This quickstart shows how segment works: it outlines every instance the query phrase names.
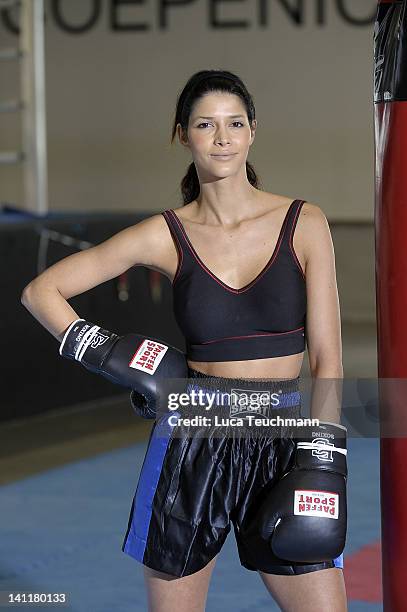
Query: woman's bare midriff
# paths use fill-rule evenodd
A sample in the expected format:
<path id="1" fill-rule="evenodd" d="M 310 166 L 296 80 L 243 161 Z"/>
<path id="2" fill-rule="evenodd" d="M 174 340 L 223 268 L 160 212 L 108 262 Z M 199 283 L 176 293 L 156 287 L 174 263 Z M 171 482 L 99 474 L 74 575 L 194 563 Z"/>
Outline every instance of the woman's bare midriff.
<path id="1" fill-rule="evenodd" d="M 190 368 L 211 376 L 246 379 L 262 378 L 279 379 L 277 380 L 297 378 L 300 372 L 303 360 L 304 352 L 280 357 L 267 358 L 241 361 L 215 362 L 201 362 L 186 360 Z"/>

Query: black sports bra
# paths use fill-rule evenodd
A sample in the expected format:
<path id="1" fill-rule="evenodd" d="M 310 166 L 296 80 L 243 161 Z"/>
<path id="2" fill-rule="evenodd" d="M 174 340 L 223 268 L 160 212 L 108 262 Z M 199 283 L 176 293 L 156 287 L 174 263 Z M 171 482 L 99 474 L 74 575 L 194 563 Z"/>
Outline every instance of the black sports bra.
<path id="1" fill-rule="evenodd" d="M 173 306 L 175 318 L 186 340 L 187 359 L 206 362 L 246 360 L 282 356 L 299 353 L 305 351 L 306 288 L 305 277 L 293 247 L 293 236 L 301 207 L 305 200 L 294 200 L 287 211 L 274 252 L 261 272 L 247 285 L 239 289 L 232 288 L 215 276 L 204 264 L 193 247 L 178 216 L 172 209 L 162 212 L 172 234 L 178 253 L 178 266 L 172 283 L 173 291 Z"/>

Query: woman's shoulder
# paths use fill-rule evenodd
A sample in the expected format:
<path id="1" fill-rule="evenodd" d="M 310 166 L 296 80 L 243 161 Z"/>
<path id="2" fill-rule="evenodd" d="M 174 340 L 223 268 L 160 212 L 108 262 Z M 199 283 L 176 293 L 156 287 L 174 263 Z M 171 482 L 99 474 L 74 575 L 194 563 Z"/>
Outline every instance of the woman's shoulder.
<path id="1" fill-rule="evenodd" d="M 324 212 L 320 206 L 312 202 L 308 201 L 304 201 L 301 207 L 300 214 L 298 219 L 298 223 L 300 223 L 310 231 L 314 229 L 320 228 L 328 223 L 326 216 Z"/>
<path id="2" fill-rule="evenodd" d="M 295 234 L 297 244 L 303 251 L 307 261 L 313 253 L 316 253 L 317 257 L 322 257 L 324 251 L 326 257 L 327 252 L 333 250 L 333 243 L 329 224 L 326 216 L 320 205 L 307 201 L 303 203 L 297 222 L 297 228 Z M 321 253 L 321 248 L 326 249 Z"/>

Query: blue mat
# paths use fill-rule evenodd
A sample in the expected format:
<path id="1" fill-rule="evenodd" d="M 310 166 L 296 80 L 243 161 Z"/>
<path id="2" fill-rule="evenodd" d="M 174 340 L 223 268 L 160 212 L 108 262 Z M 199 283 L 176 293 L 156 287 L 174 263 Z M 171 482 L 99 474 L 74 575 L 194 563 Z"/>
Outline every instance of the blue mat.
<path id="1" fill-rule="evenodd" d="M 36 610 L 71 610 L 77 612 L 109 612 L 116 610 L 123 612 L 145 612 L 147 605 L 141 565 L 121 551 L 133 495 L 146 448 L 143 443 L 74 463 L 1 487 L 2 530 L 1 541 L 0 590 L 50 593 L 65 592 L 69 603 L 65 606 L 35 606 Z M 349 444 L 349 526 L 346 555 L 380 538 L 379 485 L 379 445 L 377 440 L 350 439 Z M 220 554 L 211 581 L 206 609 L 210 612 L 223 612 L 227 607 L 237 612 L 267 612 L 280 610 L 270 597 L 256 572 L 250 572 L 240 566 L 232 529 Z M 349 610 L 357 612 L 379 612 L 383 606 L 361 602 L 349 602 Z M 12 606 L 16 610 L 27 610 L 27 606 Z"/>

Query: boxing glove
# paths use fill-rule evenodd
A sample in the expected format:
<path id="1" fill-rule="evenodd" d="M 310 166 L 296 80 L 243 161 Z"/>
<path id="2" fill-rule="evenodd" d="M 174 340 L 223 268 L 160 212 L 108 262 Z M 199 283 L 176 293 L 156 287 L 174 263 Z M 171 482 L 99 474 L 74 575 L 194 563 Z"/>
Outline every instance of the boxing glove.
<path id="1" fill-rule="evenodd" d="M 347 520 L 346 497 L 347 468 L 346 463 L 346 428 L 340 425 L 320 421 L 320 426 L 300 428 L 298 437 L 292 441 L 296 444 L 294 460 L 291 469 L 272 487 L 247 527 L 244 534 L 245 540 L 262 545 L 266 541 L 271 548 L 273 554 L 281 559 L 301 563 L 315 563 L 333 560 L 341 554 L 345 545 Z"/>
<path id="2" fill-rule="evenodd" d="M 167 378 L 186 378 L 188 371 L 188 367 L 184 353 L 155 339 L 134 333 L 120 336 L 83 319 L 77 319 L 71 323 L 65 332 L 59 350 L 60 355 L 66 358 L 78 361 L 90 371 L 102 375 L 113 383 L 133 389 L 130 395 L 132 407 L 138 415 L 147 418 L 155 418 L 158 409 L 166 409 L 164 387 Z M 162 406 L 158 404 L 160 397 L 163 401 Z"/>

